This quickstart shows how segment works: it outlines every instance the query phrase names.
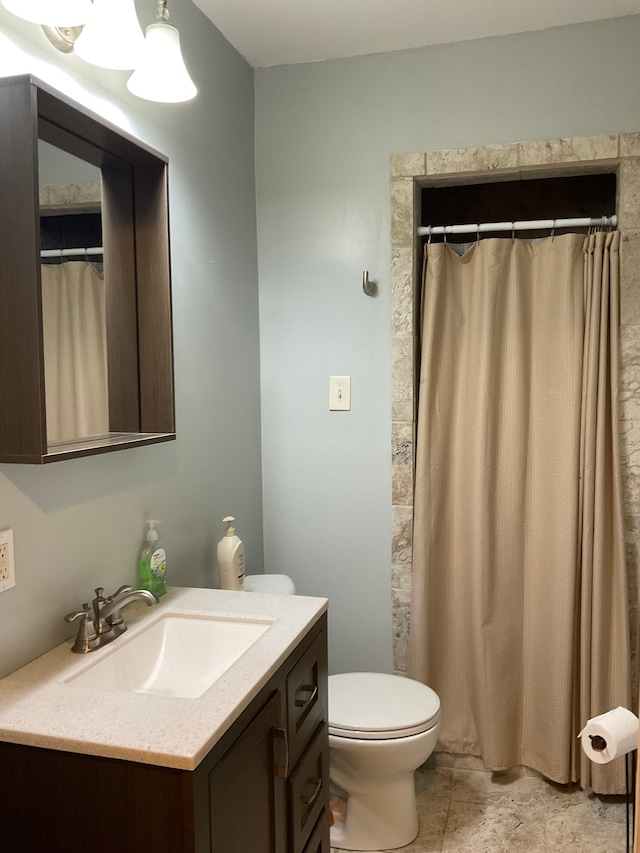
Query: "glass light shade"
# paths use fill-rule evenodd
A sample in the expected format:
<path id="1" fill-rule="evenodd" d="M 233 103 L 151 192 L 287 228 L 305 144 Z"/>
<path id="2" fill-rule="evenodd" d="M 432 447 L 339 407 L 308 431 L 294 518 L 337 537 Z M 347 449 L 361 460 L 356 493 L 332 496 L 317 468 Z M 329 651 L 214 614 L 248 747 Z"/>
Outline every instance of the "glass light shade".
<path id="1" fill-rule="evenodd" d="M 2 4 L 9 12 L 27 21 L 51 27 L 73 27 L 83 25 L 88 19 L 92 11 L 92 5 L 91 0 L 2 0 Z"/>
<path id="2" fill-rule="evenodd" d="M 129 70 L 135 68 L 144 47 L 144 37 L 136 13 L 134 0 L 94 0 L 92 12 L 82 32 L 74 44 L 75 53 L 87 62 L 102 67 L 117 70 Z"/>
<path id="3" fill-rule="evenodd" d="M 197 89 L 189 75 L 182 56 L 178 29 L 164 22 L 160 21 L 147 26 L 144 50 L 139 63 L 127 83 L 128 90 L 139 97 L 156 102 L 173 103 L 191 100 L 197 93 Z"/>

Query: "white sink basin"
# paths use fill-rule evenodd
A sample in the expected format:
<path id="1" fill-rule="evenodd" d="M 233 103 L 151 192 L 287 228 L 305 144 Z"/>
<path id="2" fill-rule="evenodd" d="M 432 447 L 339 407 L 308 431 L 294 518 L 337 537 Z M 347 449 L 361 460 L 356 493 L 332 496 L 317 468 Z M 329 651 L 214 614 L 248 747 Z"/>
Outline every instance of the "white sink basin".
<path id="1" fill-rule="evenodd" d="M 200 697 L 270 626 L 272 621 L 164 614 L 130 639 L 125 635 L 114 641 L 109 653 L 77 675 L 68 679 L 67 683 L 77 686 L 189 698 Z"/>

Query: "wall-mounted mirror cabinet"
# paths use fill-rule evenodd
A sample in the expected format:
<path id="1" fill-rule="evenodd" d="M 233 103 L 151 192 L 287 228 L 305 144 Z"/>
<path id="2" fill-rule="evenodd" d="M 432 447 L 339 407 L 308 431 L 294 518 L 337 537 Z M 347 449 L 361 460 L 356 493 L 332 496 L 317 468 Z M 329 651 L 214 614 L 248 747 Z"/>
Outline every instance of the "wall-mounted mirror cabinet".
<path id="1" fill-rule="evenodd" d="M 0 431 L 0 462 L 43 463 L 175 439 L 175 421 L 167 185 L 167 159 L 31 76 L 0 79 Z"/>

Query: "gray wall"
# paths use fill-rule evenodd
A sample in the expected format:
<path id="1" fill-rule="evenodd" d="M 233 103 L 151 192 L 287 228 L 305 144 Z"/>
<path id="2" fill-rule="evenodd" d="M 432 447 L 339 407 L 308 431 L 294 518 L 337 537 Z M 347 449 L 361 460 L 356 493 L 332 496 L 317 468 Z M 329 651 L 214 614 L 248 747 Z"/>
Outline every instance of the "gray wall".
<path id="1" fill-rule="evenodd" d="M 99 168 L 63 150 L 39 139 L 38 144 L 38 171 L 39 183 L 41 187 L 51 185 L 60 186 L 66 184 L 101 183 L 101 172 Z"/>
<path id="2" fill-rule="evenodd" d="M 127 129 L 169 156 L 178 441 L 45 466 L 0 465 L 0 528 L 14 528 L 17 586 L 0 596 L 0 675 L 5 674 L 61 641 L 71 632 L 61 616 L 91 598 L 94 586 L 103 585 L 111 592 L 124 582 L 134 582 L 137 556 L 142 543 L 145 517 L 162 519 L 161 537 L 168 551 L 168 582 L 177 585 L 218 585 L 214 546 L 224 531 L 222 516 L 233 513 L 245 545 L 248 568 L 259 571 L 263 568 L 259 394 L 258 306 L 255 218 L 253 71 L 191 2 L 171 5 L 172 22 L 180 29 L 185 56 L 200 93 L 195 101 L 182 105 L 156 105 L 136 99 L 126 91 L 127 73 L 95 69 L 73 56 L 66 58 L 50 47 L 39 27 L 19 21 L 0 6 L 0 76 L 31 72 Z M 141 22 L 150 24 L 156 4 L 138 3 Z"/>
<path id="3" fill-rule="evenodd" d="M 392 669 L 391 595 L 390 342 L 390 245 L 389 162 L 390 154 L 640 129 L 640 79 L 637 69 L 640 15 L 628 18 L 389 54 L 256 71 L 256 148 L 262 390 L 263 479 L 266 570 L 291 574 L 301 592 L 328 595 L 330 602 L 330 669 Z M 328 412 L 328 375 L 352 375 L 352 412 Z M 364 297 L 360 282 L 365 268 L 380 285 L 378 298 Z"/>

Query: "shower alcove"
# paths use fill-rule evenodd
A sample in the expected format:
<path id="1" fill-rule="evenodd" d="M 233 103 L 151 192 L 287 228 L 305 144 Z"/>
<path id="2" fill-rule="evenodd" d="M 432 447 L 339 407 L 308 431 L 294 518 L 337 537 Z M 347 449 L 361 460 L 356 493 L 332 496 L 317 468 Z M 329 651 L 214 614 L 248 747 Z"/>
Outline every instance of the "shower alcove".
<path id="1" fill-rule="evenodd" d="M 620 400 L 619 423 L 621 445 L 626 548 L 629 583 L 633 688 L 637 702 L 637 551 L 640 533 L 640 131 L 593 136 L 393 155 L 391 159 L 391 229 L 392 251 L 391 282 L 392 322 L 392 597 L 394 670 L 406 674 L 411 576 L 417 370 L 418 318 L 423 241 L 416 233 L 418 225 L 576 216 L 617 215 L 621 235 Z M 562 198 L 547 195 L 571 179 L 575 187 L 583 185 L 588 212 L 569 212 Z M 513 214 L 506 212 L 505 201 L 515 205 Z M 447 203 L 460 212 L 452 219 Z M 599 198 L 606 209 L 593 211 Z M 495 208 L 495 217 L 480 212 Z M 545 192 L 549 203 L 544 214 Z"/>

